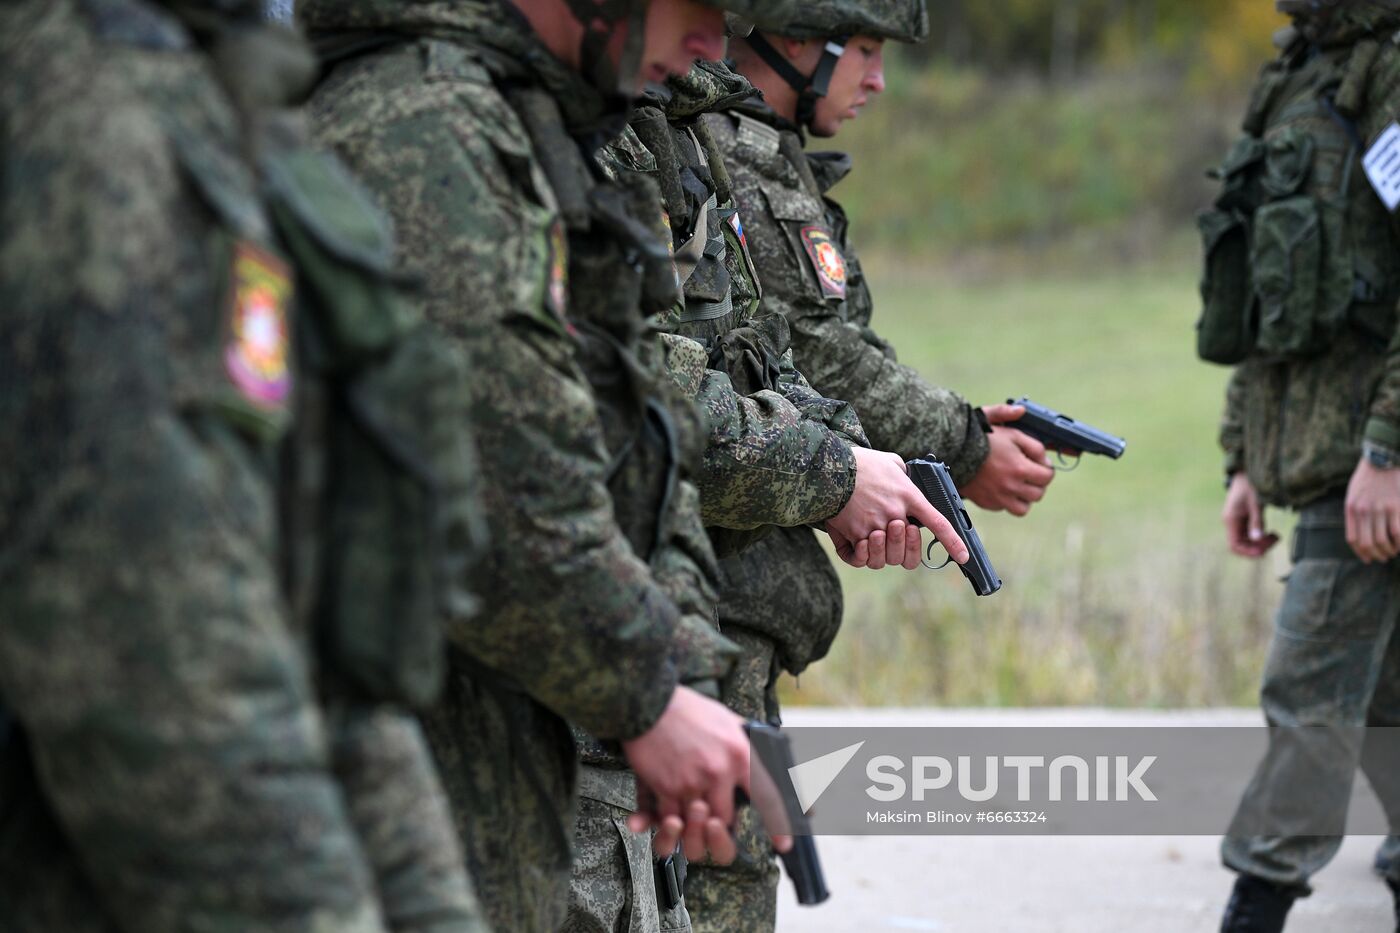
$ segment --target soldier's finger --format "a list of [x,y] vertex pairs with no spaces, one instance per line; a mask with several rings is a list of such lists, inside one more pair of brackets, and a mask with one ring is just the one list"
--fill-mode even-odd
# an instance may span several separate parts
[[1396,558],[1400,553],[1400,508],[1389,512],[1391,513],[1386,518],[1386,524],[1390,531],[1390,544],[1392,544],[1392,552],[1390,552],[1390,558]]
[[1358,507],[1347,508],[1346,519],[1346,529],[1347,541],[1359,558],[1364,562],[1370,562],[1373,558],[1373,542],[1369,511]]
[[720,820],[712,818],[706,823],[706,830],[705,837],[710,859],[719,865],[730,865],[737,856],[737,845],[733,836],[725,825]]
[[1385,511],[1378,510],[1372,517],[1372,533],[1374,542],[1374,559],[1379,562],[1387,561],[1395,556],[1396,550],[1390,535],[1388,516]]
[[1035,503],[1041,501],[1046,495],[1046,486],[1022,483],[1015,491],[1016,496],[1021,500],[1030,503]]
[[1024,517],[1028,515],[1031,509],[1030,503],[1020,499],[1014,499],[1007,505],[1007,511],[1015,517]]
[[906,502],[906,506],[912,516],[934,535],[938,542],[942,544],[956,563],[964,564],[970,556],[966,545],[961,541],[953,527],[920,493]]
[[669,816],[660,821],[652,841],[653,852],[659,857],[664,858],[674,853],[682,837],[685,822],[678,816]]
[[908,570],[918,569],[922,564],[923,543],[921,530],[911,526],[907,531],[905,537],[905,548],[903,566]]
[[878,530],[872,532],[868,540],[869,546],[869,560],[867,565],[869,569],[876,570],[883,569],[886,565],[886,536],[884,531]]
[[1037,464],[1044,464],[1047,459],[1047,449],[1042,443],[1020,431],[1012,430],[1010,433],[1014,442],[1027,459],[1033,460]]
[[704,858],[707,846],[706,829],[710,816],[709,807],[704,801],[694,800],[687,805],[682,844],[683,850],[687,859],[698,861]]
[[1018,420],[1024,416],[1026,410],[1023,406],[1007,404],[997,404],[988,406],[983,406],[982,410],[987,419],[988,423],[995,426]]
[[886,531],[886,555],[887,563],[891,564],[900,563],[900,557],[905,549],[906,524],[903,520],[897,519],[888,524]]

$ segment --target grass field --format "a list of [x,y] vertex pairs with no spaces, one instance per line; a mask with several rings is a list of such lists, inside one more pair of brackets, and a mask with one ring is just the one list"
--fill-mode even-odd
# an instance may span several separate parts
[[1282,554],[1253,565],[1228,555],[1217,516],[1223,495],[1215,430],[1227,371],[1197,362],[1193,352],[1196,271],[1190,245],[1179,242],[1164,260],[1121,270],[1109,261],[1093,271],[1019,273],[1005,280],[906,263],[867,261],[877,292],[876,328],[898,346],[903,360],[981,405],[1021,394],[1128,438],[1128,452],[1120,462],[1088,457],[1075,472],[1058,475],[1048,498],[1026,520],[975,512],[974,519],[1006,585],[1001,594],[978,600],[957,572],[842,571],[847,593],[845,629],[830,657],[784,688],[788,702],[849,704],[1100,705],[1183,706],[1251,703],[1284,566]]

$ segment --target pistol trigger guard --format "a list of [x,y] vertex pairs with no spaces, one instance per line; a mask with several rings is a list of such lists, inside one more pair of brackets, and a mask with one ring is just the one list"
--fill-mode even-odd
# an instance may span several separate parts
[[921,562],[925,568],[934,571],[940,571],[953,562],[951,555],[941,564],[935,566],[932,562],[933,549],[939,543],[936,539],[930,542],[926,549],[925,556]]
[[1063,452],[1056,450],[1056,456],[1059,462],[1060,466],[1051,468],[1056,472],[1065,473],[1072,472],[1078,469],[1082,462],[1083,455],[1082,452],[1077,454],[1071,458],[1067,458]]

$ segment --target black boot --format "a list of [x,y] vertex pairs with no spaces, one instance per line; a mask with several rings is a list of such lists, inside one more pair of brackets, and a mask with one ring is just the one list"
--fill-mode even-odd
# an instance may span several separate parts
[[1394,899],[1396,926],[1396,933],[1400,933],[1400,881],[1387,879],[1387,883],[1391,889]]
[[1221,924],[1221,933],[1279,933],[1283,930],[1286,917],[1298,893],[1293,889],[1275,884],[1251,875],[1241,874],[1237,879]]

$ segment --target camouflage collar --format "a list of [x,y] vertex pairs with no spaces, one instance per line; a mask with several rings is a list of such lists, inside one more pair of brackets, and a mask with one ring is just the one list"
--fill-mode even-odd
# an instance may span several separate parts
[[686,75],[670,78],[656,102],[671,122],[683,121],[706,113],[726,110],[740,103],[759,96],[758,92],[747,79],[735,72],[724,62],[697,61]]
[[852,157],[846,153],[829,151],[807,152],[807,161],[820,192],[825,195],[852,171]]
[[776,113],[759,95],[754,97],[743,100],[727,108],[770,126],[779,131],[795,133],[805,146],[806,139],[805,134],[802,127]]

